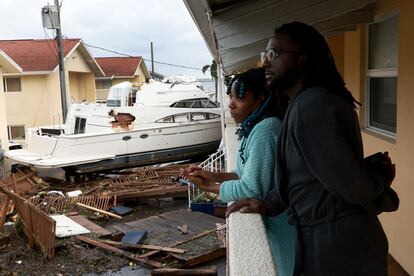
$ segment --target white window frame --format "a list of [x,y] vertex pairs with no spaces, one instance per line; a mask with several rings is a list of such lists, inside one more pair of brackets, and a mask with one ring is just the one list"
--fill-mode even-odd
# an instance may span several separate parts
[[374,21],[367,26],[366,37],[366,72],[365,107],[365,125],[366,129],[393,139],[395,139],[397,134],[396,131],[394,132],[379,128],[371,125],[371,109],[371,81],[370,83],[371,78],[392,77],[398,77],[398,67],[393,68],[377,69],[369,69],[369,58],[370,54],[369,49],[369,27],[370,25],[382,22],[392,18],[396,16],[400,19],[399,13],[398,12],[392,13],[385,16],[376,17]]
[[[7,93],[13,93],[18,92],[16,93],[22,92],[22,78],[18,76],[3,76],[3,84],[4,92]],[[16,91],[8,91],[8,87],[7,80],[9,79],[19,79],[20,83],[20,90]]]

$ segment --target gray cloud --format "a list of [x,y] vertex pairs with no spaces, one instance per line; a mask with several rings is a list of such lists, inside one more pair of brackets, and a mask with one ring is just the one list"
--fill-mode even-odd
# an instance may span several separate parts
[[[61,13],[62,29],[64,35],[71,38],[82,38],[86,43],[134,56],[138,55],[150,59],[150,42],[154,42],[154,58],[158,61],[200,68],[200,70],[191,70],[156,64],[155,70],[165,75],[180,74],[191,75],[202,77],[201,66],[211,63],[211,57],[205,44],[185,6],[182,0],[63,0]],[[48,3],[53,4],[53,0],[48,1],[42,0],[0,0],[0,39],[45,38],[45,33],[42,27],[40,12],[42,7]],[[91,52],[96,56],[113,56],[113,54],[90,48]],[[47,31],[48,37],[53,37],[52,31]],[[151,62],[146,62],[150,70]]]

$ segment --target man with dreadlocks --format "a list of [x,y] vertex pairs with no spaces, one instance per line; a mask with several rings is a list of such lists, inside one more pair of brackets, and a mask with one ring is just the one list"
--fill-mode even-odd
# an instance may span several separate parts
[[[271,96],[267,89],[264,68],[256,68],[235,76],[229,84],[227,93],[230,97],[229,107],[231,115],[237,124],[241,124],[239,131],[240,143],[237,158],[237,168],[235,173],[215,173],[206,171],[194,166],[187,168],[185,176],[202,190],[219,194],[222,200],[227,202],[247,198],[262,197],[275,185],[274,180],[275,152],[282,119],[287,106],[287,101],[286,97],[277,98],[275,94]],[[288,224],[286,213],[266,219],[267,232],[278,275],[283,276],[291,276],[294,268],[295,232],[294,227]]]
[[236,202],[230,206],[226,216],[235,211],[259,213],[270,216],[288,210],[290,224],[296,225],[297,234],[295,275],[315,275],[319,276],[346,275],[387,275],[387,261],[388,241],[377,216],[380,212],[396,210],[397,206],[388,207],[382,204],[391,190],[389,186],[395,175],[395,169],[387,153],[379,155],[383,170],[372,171],[363,157],[363,148],[358,118],[355,109],[358,104],[346,87],[342,78],[337,70],[331,53],[324,37],[311,26],[298,22],[294,22],[278,27],[261,56],[263,64],[266,69],[266,77],[274,92],[288,95],[290,101],[281,130],[277,152],[275,174],[276,187],[260,200],[248,199]]

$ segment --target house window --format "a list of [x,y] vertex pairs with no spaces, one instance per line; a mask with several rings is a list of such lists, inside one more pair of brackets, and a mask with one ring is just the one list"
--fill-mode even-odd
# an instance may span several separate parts
[[110,89],[112,85],[112,80],[110,79],[106,80],[102,80],[101,82],[102,86],[102,89]]
[[9,140],[24,140],[25,138],[25,129],[24,125],[10,125],[12,126],[8,126],[7,131],[8,129],[8,136]]
[[86,118],[84,118],[76,117],[75,123],[74,134],[80,134],[85,133],[86,122]]
[[398,46],[399,16],[395,15],[386,19],[369,25],[368,36],[368,55],[369,57],[367,75],[367,103],[366,107],[367,123],[368,128],[382,133],[389,136],[395,137],[396,133],[397,98],[398,58]]
[[18,77],[4,77],[3,80],[3,84],[4,92],[21,92],[21,79]]

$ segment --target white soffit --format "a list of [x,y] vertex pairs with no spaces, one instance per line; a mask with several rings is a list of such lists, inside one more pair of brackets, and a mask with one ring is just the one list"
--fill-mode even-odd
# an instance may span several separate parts
[[312,25],[326,36],[339,34],[344,31],[351,30],[359,23],[369,22],[373,21],[373,4],[375,0],[258,0],[242,0],[183,0],[206,42],[214,58],[222,64],[225,73],[240,71],[254,66],[259,59],[259,54],[266,46],[268,40],[272,35],[276,27],[288,22],[299,21]]

